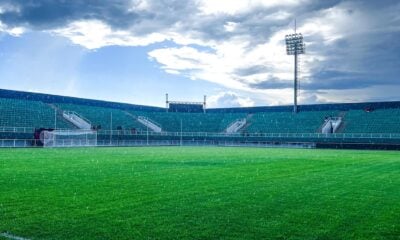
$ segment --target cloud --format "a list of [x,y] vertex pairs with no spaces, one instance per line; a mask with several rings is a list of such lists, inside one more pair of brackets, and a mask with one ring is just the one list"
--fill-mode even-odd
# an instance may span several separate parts
[[114,30],[109,26],[102,22],[98,20],[90,20],[88,21],[79,21],[71,23],[65,27],[49,31],[52,32],[51,33],[69,38],[73,43],[81,45],[89,49],[94,49],[112,45],[127,46],[146,46],[153,43],[160,42],[166,40],[166,36],[162,34],[156,33],[151,33],[147,35],[139,37],[133,36],[129,31],[123,30]]
[[[0,20],[0,32],[8,34],[12,36],[19,36],[25,32],[25,30],[23,27],[19,26],[8,26],[2,22]],[[20,11],[21,10],[17,7],[13,5],[6,3],[1,4],[0,2],[0,15],[2,15],[10,12],[19,13]]]
[[[194,80],[205,80],[220,84],[230,88],[241,89],[245,87],[241,82],[231,78],[230,73],[233,69],[232,67],[235,66],[237,57],[232,57],[232,61],[227,60],[225,57],[225,53],[216,53],[201,51],[191,47],[181,47],[177,48],[169,48],[157,49],[149,52],[149,56],[154,60],[161,64],[163,68],[169,71],[177,71],[186,76]],[[228,54],[229,48],[233,47],[235,46],[226,46],[226,54]]]
[[13,36],[17,37],[22,35],[25,31],[26,30],[22,27],[11,27],[11,28],[7,26],[0,22],[0,33],[2,32],[10,35]]
[[[324,101],[328,99],[323,92],[327,90],[370,92],[377,86],[393,86],[400,89],[397,79],[400,72],[398,63],[400,59],[395,53],[400,51],[400,44],[397,40],[400,36],[400,2],[392,0],[375,1],[305,0],[222,0],[217,1],[201,0],[176,1],[158,0],[119,0],[99,1],[94,4],[81,0],[67,2],[63,0],[41,1],[12,0],[1,0],[0,5],[0,31],[19,36],[26,31],[43,31],[70,39],[73,43],[92,49],[113,45],[126,46],[146,46],[162,42],[170,42],[172,47],[156,47],[148,52],[149,58],[160,66],[167,73],[183,76],[188,79],[216,83],[229,89],[243,91],[252,94],[267,94],[276,98],[268,98],[268,103],[285,102],[281,96],[289,95],[293,77],[293,58],[285,54],[284,35],[293,32],[293,18],[298,17],[298,31],[303,33],[306,45],[306,54],[300,57],[300,72],[301,86],[304,92],[314,91],[316,96],[307,98],[314,101]],[[360,94],[364,100],[369,99],[368,95]]]
[[254,106],[254,101],[247,97],[239,96],[237,93],[230,91],[226,92],[221,92],[215,95],[209,97],[207,103],[209,107],[245,107]]
[[349,102],[359,102],[368,101],[372,102],[379,101],[391,101],[398,99],[398,90],[399,92],[398,86],[394,85],[385,85],[381,86],[376,86],[372,88],[360,89],[335,90],[326,91],[322,90],[305,93],[301,93],[306,97],[311,95],[315,95],[318,99],[317,103],[318,102],[334,102],[338,103]]
[[286,7],[291,6],[295,6],[309,1],[303,0],[270,0],[266,1],[260,0],[247,1],[239,0],[221,0],[217,1],[201,0],[199,8],[202,13],[207,15],[214,14],[225,14],[232,15],[245,12],[250,12],[256,8],[270,8],[286,6]]
[[[305,90],[335,90],[358,89],[363,89],[379,85],[381,86],[386,85],[391,85],[396,84],[397,80],[393,78],[387,78],[381,79],[377,76],[355,72],[326,71],[322,71],[314,74],[315,81],[310,81],[302,82],[300,78],[299,85],[300,89]],[[289,81],[276,79],[272,79],[265,81],[254,84],[251,86],[257,89],[276,89],[293,88],[293,81]]]

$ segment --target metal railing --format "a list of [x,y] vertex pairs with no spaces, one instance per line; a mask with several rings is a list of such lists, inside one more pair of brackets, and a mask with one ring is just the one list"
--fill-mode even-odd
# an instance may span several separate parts
[[[147,131],[125,130],[97,130],[98,135],[120,135],[133,136],[137,135],[142,136],[146,135],[151,136],[168,136],[199,137],[254,137],[277,138],[340,138],[344,139],[349,138],[363,138],[380,139],[384,138],[391,139],[400,139],[400,133],[237,133],[215,132],[159,132]],[[0,133],[29,133],[33,134],[36,128],[28,127],[0,127]],[[70,129],[56,129],[59,130],[68,130],[75,131]]]
[[[246,146],[263,144],[266,145],[266,142],[278,142],[280,145],[295,142],[312,144],[320,142],[345,143],[347,142],[360,143],[383,143],[400,144],[400,133],[305,133],[231,133],[193,132],[161,132],[145,131],[115,130],[101,130],[96,132],[98,136],[96,144],[91,144],[95,146],[124,146],[163,145],[217,145],[221,143],[225,145],[235,145]],[[33,139],[33,128],[5,127],[0,127],[0,147],[35,147],[41,145],[41,141]],[[31,134],[32,139],[18,139],[18,137],[22,137],[27,135],[14,135],[17,133]],[[58,145],[67,146],[73,146],[66,141],[72,141],[65,138],[65,142]],[[75,132],[72,129],[71,133]]]
[[28,127],[0,127],[0,132],[5,132],[22,133],[33,133],[35,129],[36,128]]
[[31,147],[35,147],[39,146],[38,144],[40,143],[39,140],[29,139],[0,139],[0,148],[14,148],[19,147],[24,148]]
[[[57,145],[47,147],[122,147],[145,146],[221,146],[244,147],[266,147],[273,148],[271,147],[288,148],[316,148],[318,141],[311,141],[307,142],[306,139],[288,139],[279,141],[275,139],[209,139],[175,140],[171,139],[162,140],[148,139],[132,139],[134,140],[122,139],[119,140],[115,139],[110,140],[102,139],[98,140],[89,144],[87,141],[82,140],[80,144],[74,141],[68,139],[62,140],[57,140]],[[40,140],[30,139],[0,139],[0,148],[31,148],[44,147]],[[385,145],[400,146],[400,141],[388,142],[372,142],[368,141],[364,142],[345,142],[335,141],[333,138],[323,143],[326,144],[342,144],[342,143],[354,145]]]
[[[217,146],[240,147],[267,147],[271,148],[276,147],[299,148],[315,148],[315,143],[292,142],[280,143],[274,143],[259,141],[232,141],[200,140],[148,140],[97,140],[96,144],[92,143],[88,144],[85,140],[80,145],[78,141],[65,140],[58,140],[56,147],[121,147],[144,146]],[[29,148],[42,147],[40,140],[28,139],[0,139],[0,148]],[[47,146],[51,148],[55,146]]]
[[100,135],[123,135],[132,136],[136,135],[163,136],[172,136],[195,137],[254,137],[277,138],[343,138],[341,139],[350,138],[379,138],[400,139],[400,133],[241,133],[211,132],[164,132],[142,131],[118,130],[102,130],[97,132]]

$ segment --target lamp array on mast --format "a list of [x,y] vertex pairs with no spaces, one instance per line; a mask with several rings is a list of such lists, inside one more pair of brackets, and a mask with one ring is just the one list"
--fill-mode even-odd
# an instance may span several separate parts
[[301,33],[296,33],[292,34],[289,34],[285,36],[286,46],[287,53],[288,55],[303,54],[305,53],[305,45],[303,42],[303,37]]

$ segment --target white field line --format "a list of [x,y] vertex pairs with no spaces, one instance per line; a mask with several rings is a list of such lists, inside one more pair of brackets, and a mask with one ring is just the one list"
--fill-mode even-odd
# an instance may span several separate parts
[[0,236],[3,237],[13,240],[29,240],[28,238],[24,238],[22,237],[16,236],[12,234],[6,232],[4,233],[0,233]]

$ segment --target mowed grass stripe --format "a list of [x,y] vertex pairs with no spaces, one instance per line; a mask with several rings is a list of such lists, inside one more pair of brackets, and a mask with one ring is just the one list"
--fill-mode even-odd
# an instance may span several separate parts
[[233,239],[398,239],[400,226],[398,219],[400,211],[400,156],[398,152],[241,148],[197,148],[162,147],[158,148],[90,148],[68,149],[0,149],[0,185],[2,189],[0,200],[0,232],[12,232],[19,236],[28,236],[33,239],[183,239],[219,238]]

